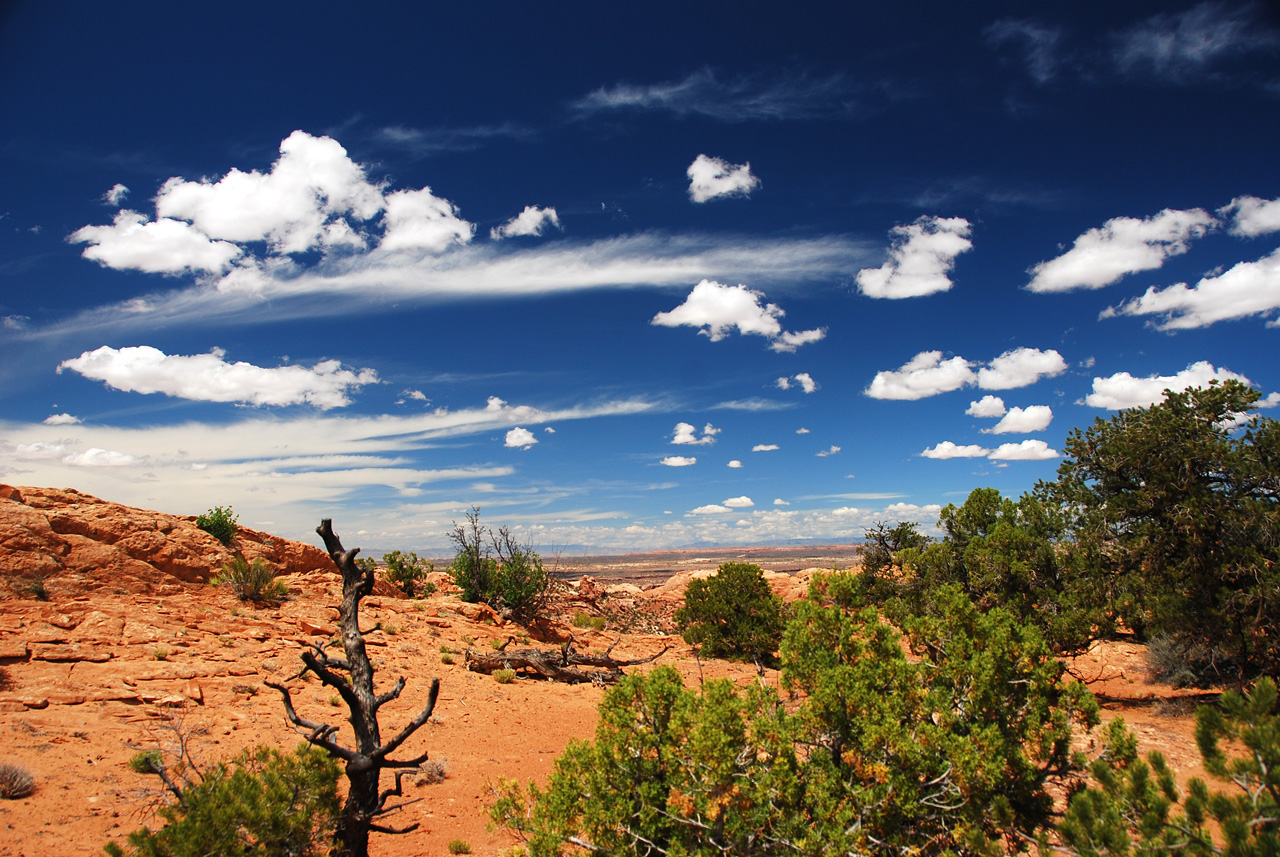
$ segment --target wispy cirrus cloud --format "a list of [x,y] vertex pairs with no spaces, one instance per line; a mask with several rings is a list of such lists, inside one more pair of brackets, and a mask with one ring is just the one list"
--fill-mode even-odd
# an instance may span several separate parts
[[1280,34],[1260,20],[1257,5],[1250,3],[1231,5],[1220,2],[1204,2],[1181,12],[1156,14],[1112,35],[1113,60],[1122,73],[1147,75],[1162,82],[1183,83],[1218,75],[1220,66],[1241,55],[1275,52],[1280,45]]
[[856,110],[858,89],[843,75],[818,76],[801,72],[772,75],[761,74],[723,79],[711,68],[703,68],[679,80],[647,84],[620,83],[598,89],[571,103],[571,109],[580,117],[623,111],[667,112],[678,117],[699,116],[725,122],[808,119],[845,116]]

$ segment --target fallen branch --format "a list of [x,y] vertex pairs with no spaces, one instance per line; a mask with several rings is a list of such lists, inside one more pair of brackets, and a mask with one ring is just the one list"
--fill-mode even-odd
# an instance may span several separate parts
[[542,650],[531,648],[508,650],[507,646],[514,640],[509,638],[501,649],[492,653],[481,653],[470,650],[466,651],[466,663],[469,670],[490,675],[497,670],[508,669],[533,675],[549,680],[572,684],[583,683],[614,684],[624,676],[623,668],[653,662],[672,647],[668,646],[650,657],[633,659],[615,659],[611,653],[618,640],[602,655],[577,653],[573,649],[573,639],[556,650]]

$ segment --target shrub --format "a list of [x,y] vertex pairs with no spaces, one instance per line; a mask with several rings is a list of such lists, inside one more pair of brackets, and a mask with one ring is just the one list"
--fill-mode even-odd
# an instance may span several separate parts
[[241,601],[267,601],[274,602],[286,599],[288,595],[288,590],[284,583],[276,579],[276,572],[263,558],[255,558],[251,563],[240,557],[236,557],[224,565],[222,573],[214,579],[214,583],[228,585]]
[[451,575],[461,591],[463,601],[487,603],[504,616],[522,624],[534,621],[544,613],[549,599],[551,580],[542,563],[540,556],[527,545],[521,545],[506,527],[501,527],[496,534],[479,520],[479,510],[473,508],[467,515],[467,525],[456,525],[450,536],[456,547],[455,557],[450,567]]
[[441,784],[447,777],[447,762],[442,759],[432,759],[424,762],[418,766],[414,781],[417,786]]
[[158,831],[141,829],[127,836],[128,850],[113,841],[105,846],[109,857],[194,857],[212,854],[250,854],[296,857],[329,853],[339,807],[337,789],[340,768],[323,753],[303,745],[287,756],[267,747],[245,752],[228,764],[217,764],[192,782],[184,776],[194,769],[184,765],[178,782],[158,760],[150,771],[162,777],[177,795],[176,802],[160,809],[159,814],[167,824]]
[[508,684],[514,681],[516,674],[515,670],[507,668],[494,671],[492,675],[496,682],[500,684]]
[[1178,688],[1192,687],[1205,688],[1223,680],[1222,670],[1230,670],[1233,665],[1229,659],[1215,658],[1213,651],[1202,645],[1195,645],[1184,639],[1169,634],[1161,634],[1149,641],[1145,655],[1147,671],[1151,680]]
[[14,763],[0,763],[0,799],[19,799],[31,795],[35,790],[35,782],[33,776],[23,767]]
[[852,615],[832,604],[801,602],[782,642],[783,685],[796,695],[786,705],[775,689],[759,684],[740,690],[727,680],[707,681],[698,692],[685,687],[673,667],[657,667],[647,676],[626,676],[601,701],[594,743],[574,741],[557,761],[545,789],[501,783],[489,817],[524,838],[533,857],[551,857],[570,842],[600,854],[638,853],[637,842],[653,845],[649,853],[787,855],[861,854],[936,857],[1023,851],[1052,820],[1052,793],[1078,776],[1077,759],[1071,752],[1072,726],[1096,724],[1096,705],[1080,683],[1061,684],[1062,667],[1037,631],[999,608],[983,614],[954,587],[938,594],[940,615],[911,618],[904,638],[872,608]]
[[453,839],[447,844],[447,848],[450,853],[455,855],[462,854],[471,854],[471,846],[466,840],[460,839]]
[[425,581],[426,575],[435,569],[434,563],[422,560],[414,552],[404,553],[397,550],[383,555],[382,559],[386,569],[385,574],[388,580],[399,587],[409,597],[434,594],[435,584]]
[[[1231,690],[1221,696],[1220,707],[1202,706],[1197,711],[1196,739],[1207,772],[1231,790],[1210,792],[1208,785],[1196,777],[1189,782],[1185,793],[1178,787],[1176,776],[1160,752],[1152,751],[1144,760],[1138,756],[1136,739],[1119,717],[1110,724],[1104,751],[1092,766],[1094,784],[1073,795],[1059,828],[1062,851],[1084,857],[1131,854],[1167,857],[1183,854],[1198,857],[1227,854],[1237,857],[1262,857],[1280,852],[1280,722],[1276,684],[1269,678],[1262,678],[1248,695]],[[1222,751],[1223,742],[1244,753]]]
[[1232,379],[1206,388],[1172,392],[1148,408],[1132,408],[1067,435],[1057,481],[1036,488],[1069,514],[1079,565],[1073,575],[1116,617],[1140,636],[1172,635],[1190,652],[1206,650],[1216,662],[1232,661],[1240,679],[1254,672],[1280,674],[1280,538],[1280,421],[1253,416],[1240,431],[1240,422],[1256,409],[1261,393]]
[[604,630],[607,623],[605,617],[591,614],[581,610],[577,610],[573,616],[572,623],[575,627],[586,628],[598,631]]
[[47,574],[29,574],[15,577],[8,584],[11,591],[18,596],[40,601],[48,601],[50,597],[47,587],[47,581],[51,575]]
[[235,538],[237,530],[237,516],[233,511],[231,507],[215,506],[205,513],[196,517],[196,526],[216,538],[225,546],[230,546]]
[[445,652],[441,654],[440,660],[442,664],[447,665],[452,665],[455,661],[453,654],[449,652]]
[[781,601],[772,592],[758,565],[732,562],[721,565],[713,577],[692,580],[686,589],[684,606],[676,612],[675,618],[685,641],[700,648],[702,653],[710,657],[765,662],[771,660],[780,643],[784,624]]

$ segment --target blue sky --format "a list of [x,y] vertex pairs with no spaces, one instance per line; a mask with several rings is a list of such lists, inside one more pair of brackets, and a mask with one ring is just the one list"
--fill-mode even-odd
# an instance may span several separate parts
[[0,9],[0,480],[70,487],[123,503],[187,514],[231,504],[247,525],[306,540],[320,517],[365,549],[435,549],[471,505],[540,548],[638,550],[695,545],[850,541],[874,521],[936,521],[938,508],[986,485],[1015,496],[1054,474],[1070,429],[1211,378],[1246,378],[1273,408],[1280,400],[1280,148],[1280,19],[1271,3],[587,4],[56,4],[17,1]]

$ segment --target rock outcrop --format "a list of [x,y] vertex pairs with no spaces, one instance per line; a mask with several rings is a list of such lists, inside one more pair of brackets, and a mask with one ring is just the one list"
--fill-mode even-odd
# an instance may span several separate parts
[[236,553],[250,561],[260,557],[282,574],[334,571],[328,556],[318,547],[277,538],[248,528],[240,528],[230,549],[196,526],[194,516],[171,515],[108,502],[74,490],[0,485],[0,581],[44,580],[49,587],[72,587],[81,592],[110,588],[119,594],[144,591],[155,595],[178,590],[182,584],[207,583]]

